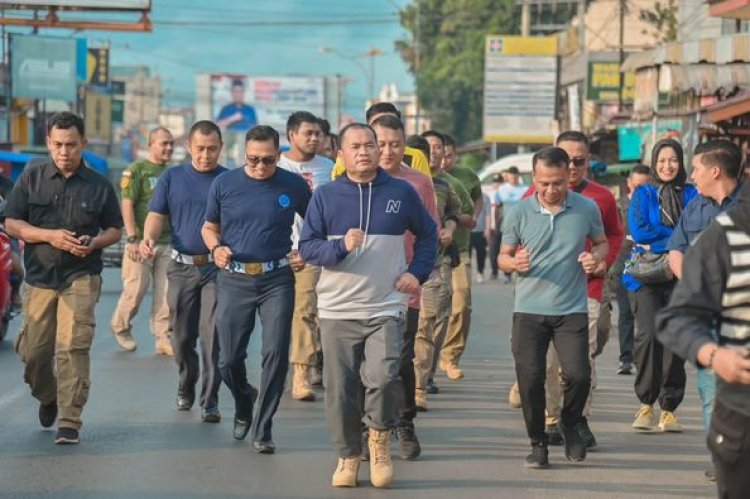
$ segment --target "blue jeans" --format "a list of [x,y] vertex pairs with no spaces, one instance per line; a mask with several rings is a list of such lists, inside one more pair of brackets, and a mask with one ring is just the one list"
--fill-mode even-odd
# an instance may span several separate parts
[[716,385],[716,375],[711,369],[698,368],[697,375],[697,387],[701,401],[702,411],[702,417],[705,431],[708,432],[709,428],[710,428],[711,418],[714,408]]
[[258,409],[252,424],[253,441],[266,443],[272,440],[272,419],[280,403],[288,370],[290,334],[294,305],[294,278],[291,269],[287,267],[258,276],[230,273],[224,270],[219,271],[217,279],[217,304],[216,319],[219,342],[219,370],[223,380],[235,399],[236,417],[247,420],[252,416],[254,388],[248,383],[245,363],[249,338],[255,327],[256,311],[259,315],[262,327],[261,376],[258,398]]

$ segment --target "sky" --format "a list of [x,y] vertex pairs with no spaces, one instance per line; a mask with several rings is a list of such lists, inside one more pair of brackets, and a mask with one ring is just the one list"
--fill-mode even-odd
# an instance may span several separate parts
[[[411,0],[212,0],[152,0],[153,33],[126,33],[94,31],[73,35],[88,37],[90,47],[111,43],[111,65],[147,65],[162,78],[166,104],[191,107],[195,101],[195,73],[227,72],[254,75],[298,75],[315,76],[340,74],[351,81],[346,87],[344,95],[346,111],[355,115],[361,114],[368,91],[367,79],[362,69],[353,62],[334,54],[321,52],[321,47],[331,47],[345,56],[358,56],[373,48],[383,50],[383,55],[375,58],[375,88],[377,93],[385,83],[395,83],[401,92],[413,90],[413,80],[400,56],[395,50],[395,40],[409,38],[409,34],[400,26],[397,11]],[[369,69],[370,62],[368,58],[357,59]],[[54,30],[42,30],[40,34],[55,35]]]

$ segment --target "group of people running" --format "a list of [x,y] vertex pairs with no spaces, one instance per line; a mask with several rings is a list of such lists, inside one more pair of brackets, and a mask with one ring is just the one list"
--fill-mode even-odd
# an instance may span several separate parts
[[[94,307],[101,289],[101,249],[126,236],[122,293],[110,326],[119,345],[130,352],[137,347],[130,326],[151,280],[155,289],[151,323],[157,354],[174,355],[178,365],[177,410],[188,410],[195,404],[198,379],[202,422],[219,423],[218,390],[223,381],[235,400],[233,437],[241,441],[252,431],[252,448],[261,455],[276,452],[271,430],[291,362],[293,399],[309,401],[316,397],[311,386],[323,382],[329,433],[339,459],[331,481],[334,487],[356,487],[361,460],[370,460],[370,481],[377,487],[389,486],[394,479],[389,440],[395,432],[402,459],[415,459],[422,453],[413,420],[438,390],[432,377],[439,366],[452,381],[464,376],[459,364],[471,326],[471,235],[485,203],[478,177],[456,163],[454,140],[434,130],[407,138],[399,111],[388,102],[367,109],[367,123],[347,124],[337,136],[324,134],[320,118],[303,111],[292,113],[286,125],[290,151],[281,153],[279,133],[261,124],[246,131],[244,167],[229,171],[220,165],[222,130],[212,121],[195,122],[188,135],[189,163],[167,169],[175,142],[169,130],[156,127],[149,136],[149,156],[123,172],[120,203],[110,182],[86,168],[81,158],[85,136],[82,118],[70,113],[55,114],[48,126],[49,159],[26,168],[7,200],[7,231],[27,243],[24,321],[14,346],[25,365],[25,379],[39,403],[39,421],[46,428],[58,421],[56,444],[77,443],[89,387],[89,353],[94,330]],[[563,444],[567,459],[580,462],[597,443],[590,424],[597,363],[606,338],[598,324],[607,321],[618,254],[623,261],[621,281],[635,321],[636,394],[642,405],[632,426],[639,430],[681,431],[675,412],[685,393],[684,358],[724,375],[714,364],[728,356],[720,345],[747,346],[741,302],[728,311],[714,341],[694,333],[690,351],[676,345],[684,338],[672,333],[669,299],[682,273],[682,256],[714,218],[740,198],[741,154],[734,143],[714,139],[695,149],[692,185],[688,184],[681,145],[673,139],[655,144],[651,168],[634,168],[627,237],[612,193],[587,177],[591,146],[583,133],[571,131],[558,135],[555,146],[541,149],[533,157],[533,185],[522,195],[494,202],[499,271],[516,276],[512,339],[519,398],[532,448],[524,463],[530,468],[548,468],[548,445]],[[262,326],[261,375],[258,388],[248,382],[245,361],[257,314]],[[746,481],[731,463],[714,453],[720,487]],[[710,413],[715,382],[707,368],[700,375],[706,418]],[[726,403],[727,418],[748,418],[747,405]],[[727,288],[741,294],[742,261],[729,260],[740,274]],[[741,383],[749,368],[735,358]],[[658,401],[662,410],[657,424],[652,406]],[[319,153],[336,150],[335,162]],[[630,253],[622,256],[623,241],[631,243]]]

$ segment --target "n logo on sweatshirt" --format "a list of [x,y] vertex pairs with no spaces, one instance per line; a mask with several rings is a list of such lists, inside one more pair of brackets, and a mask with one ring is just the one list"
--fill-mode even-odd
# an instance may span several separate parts
[[400,210],[401,205],[401,201],[399,200],[388,200],[385,212],[387,213],[398,214]]

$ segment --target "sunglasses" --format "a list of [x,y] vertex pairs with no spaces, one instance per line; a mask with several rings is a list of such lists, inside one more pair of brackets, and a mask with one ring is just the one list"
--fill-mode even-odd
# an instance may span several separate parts
[[574,166],[578,168],[580,168],[584,166],[587,160],[587,158],[583,157],[578,157],[576,158],[570,158],[570,160],[569,164]]
[[246,160],[247,164],[254,167],[261,163],[262,163],[266,166],[273,166],[276,164],[277,160],[275,156],[258,157],[252,156],[246,156]]

